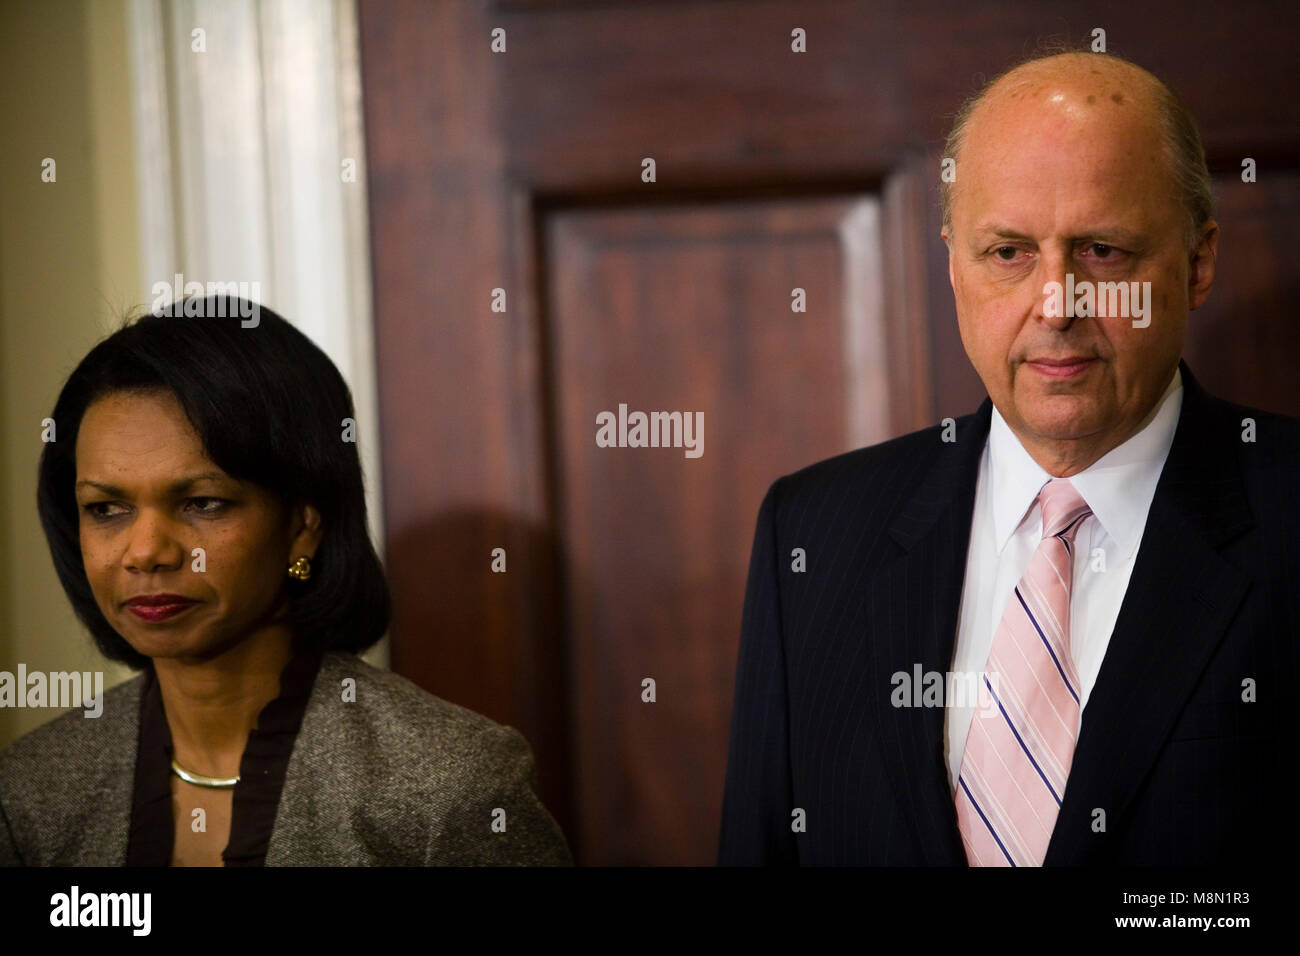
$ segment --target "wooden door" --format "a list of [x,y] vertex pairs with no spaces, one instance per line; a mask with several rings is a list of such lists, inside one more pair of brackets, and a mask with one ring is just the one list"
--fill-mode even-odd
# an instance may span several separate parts
[[[1293,370],[1300,350],[1288,293],[1297,276],[1286,239],[1300,222],[1300,107],[1295,96],[1297,14],[1244,4],[1180,3],[1166,11],[1103,3],[1025,2],[1000,5],[826,2],[360,2],[389,569],[394,591],[393,666],[433,692],[520,728],[535,747],[542,793],[584,863],[711,863],[715,856],[744,580],[758,502],[774,478],[821,458],[974,410],[984,393],[961,348],[938,228],[938,151],[953,110],[976,83],[1051,34],[1084,41],[1101,24],[1115,48],[1167,78],[1199,118],[1223,201],[1220,279],[1210,306],[1194,315],[1187,357],[1203,381],[1224,395],[1300,414]],[[683,447],[601,447],[597,419],[620,411],[701,413],[704,453],[692,458]],[[1239,182],[1242,157],[1257,160],[1259,183]],[[807,53],[791,51],[794,29],[806,31]]]

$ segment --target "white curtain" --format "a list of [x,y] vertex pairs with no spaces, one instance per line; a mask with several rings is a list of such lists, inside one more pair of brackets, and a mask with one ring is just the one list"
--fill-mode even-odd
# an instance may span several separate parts
[[181,273],[187,281],[257,283],[261,303],[287,317],[330,356],[351,388],[357,408],[358,446],[365,474],[372,537],[382,555],[382,540],[377,402],[375,388],[359,51],[354,0],[130,0],[128,47],[133,68],[134,134],[140,201],[142,305],[152,302],[154,285]]

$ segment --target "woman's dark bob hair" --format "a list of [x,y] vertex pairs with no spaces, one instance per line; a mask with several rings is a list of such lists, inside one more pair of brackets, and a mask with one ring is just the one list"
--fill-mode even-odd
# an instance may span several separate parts
[[85,411],[96,400],[116,392],[171,392],[184,408],[209,458],[231,477],[253,483],[275,494],[285,507],[308,502],[320,512],[323,536],[306,583],[284,577],[290,598],[288,621],[299,647],[361,651],[380,639],[389,625],[390,597],[384,573],[368,534],[362,471],[355,441],[344,440],[346,419],[356,421],[350,393],[334,363],[307,337],[271,310],[235,297],[213,296],[178,303],[163,314],[149,314],[129,322],[90,350],[65,383],[52,413],[57,439],[46,443],[39,463],[38,511],[58,575],[75,611],[105,656],[140,670],[149,663],[106,621],[91,592],[80,549],[74,448]]

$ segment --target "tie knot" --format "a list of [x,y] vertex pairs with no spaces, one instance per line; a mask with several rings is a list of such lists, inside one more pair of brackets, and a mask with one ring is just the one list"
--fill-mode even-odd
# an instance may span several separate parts
[[1071,539],[1086,516],[1091,513],[1087,504],[1079,493],[1067,479],[1052,479],[1040,491],[1038,497],[1042,510],[1043,537],[1065,533]]

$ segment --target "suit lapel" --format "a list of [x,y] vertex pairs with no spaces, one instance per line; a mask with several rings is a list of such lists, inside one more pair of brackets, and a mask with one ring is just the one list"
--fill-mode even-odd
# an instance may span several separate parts
[[1220,556],[1217,549],[1253,524],[1234,456],[1219,452],[1236,437],[1241,426],[1220,413],[1183,364],[1184,395],[1178,428],[1153,499],[1133,572],[1094,688],[1085,709],[1063,801],[1044,865],[1073,865],[1106,860],[1108,836],[1093,829],[1097,809],[1103,811],[1112,828],[1117,825],[1154,761],[1205,666],[1222,639],[1247,590],[1248,580]]
[[865,585],[865,618],[873,628],[867,639],[872,652],[871,702],[883,758],[902,813],[907,817],[923,859],[926,865],[963,865],[965,861],[944,759],[944,706],[895,707],[891,700],[891,675],[900,672],[911,675],[919,665],[922,672],[946,674],[950,667],[954,648],[979,465],[989,427],[992,405],[987,398],[976,413],[958,421],[955,442],[942,443],[936,433],[936,462],[892,522],[889,533],[906,553]]

